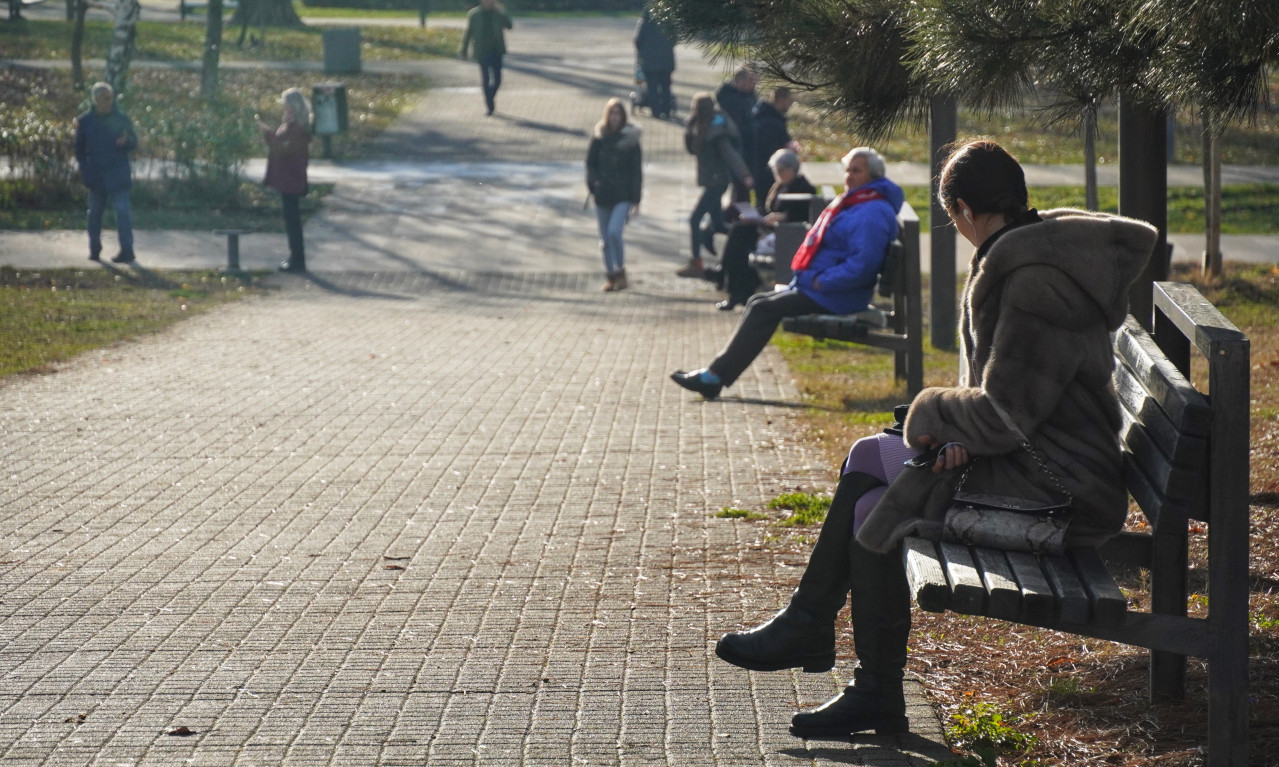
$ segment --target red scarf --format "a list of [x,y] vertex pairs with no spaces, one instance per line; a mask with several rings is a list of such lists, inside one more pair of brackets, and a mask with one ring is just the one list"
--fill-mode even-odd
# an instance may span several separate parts
[[886,199],[883,195],[873,189],[863,188],[850,194],[846,192],[838,197],[823,210],[793,257],[791,267],[792,271],[800,271],[806,269],[819,249],[823,238],[830,223],[838,214],[858,204],[878,199]]

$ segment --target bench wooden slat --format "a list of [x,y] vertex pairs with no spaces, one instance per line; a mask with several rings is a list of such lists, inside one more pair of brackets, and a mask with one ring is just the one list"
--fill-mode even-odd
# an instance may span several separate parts
[[1154,399],[1181,431],[1196,436],[1208,436],[1211,420],[1211,411],[1205,399],[1163,354],[1150,336],[1133,318],[1129,317],[1116,341],[1116,355],[1124,361],[1150,397]]
[[936,546],[932,541],[915,537],[909,537],[903,540],[903,553],[909,582],[913,585],[915,599],[921,609],[932,612],[944,612],[950,604],[950,589],[937,554]]
[[1051,588],[1044,576],[1037,560],[1033,555],[1021,552],[1008,552],[1007,557],[1021,591],[1022,617],[1034,620],[1053,620],[1056,616],[1056,600]]
[[939,547],[944,571],[950,584],[951,596],[950,610],[968,615],[984,615],[986,591],[968,547],[962,543],[942,542]]
[[1019,617],[1021,610],[1021,592],[1005,553],[999,550],[975,546],[972,550],[975,559],[980,568],[983,584],[986,590],[986,615],[993,617],[1014,620]]
[[1182,433],[1153,400],[1147,399],[1145,391],[1125,363],[1121,362],[1117,366],[1115,382],[1121,406],[1121,416],[1124,422],[1121,432],[1122,437],[1134,425],[1139,426],[1145,430],[1150,440],[1177,466],[1194,467],[1203,463],[1207,454],[1207,439]]
[[1068,555],[1091,602],[1093,622],[1106,625],[1120,625],[1127,610],[1127,600],[1096,551],[1089,549],[1076,549],[1070,551]]
[[1057,597],[1058,616],[1061,621],[1076,623],[1085,623],[1089,621],[1090,609],[1088,595],[1074,570],[1068,558],[1061,555],[1041,556],[1041,565],[1044,573]]
[[1138,504],[1153,527],[1157,528],[1167,520],[1171,520],[1170,524],[1176,524],[1178,520],[1184,520],[1190,517],[1191,510],[1184,499],[1168,498],[1147,476],[1137,460],[1126,450],[1123,455],[1124,462],[1123,469],[1125,483],[1129,493]]
[[1133,424],[1121,433],[1128,451],[1139,465],[1155,487],[1165,499],[1189,507],[1201,506],[1206,498],[1205,467],[1203,463],[1188,465],[1176,465],[1154,443],[1145,429],[1139,424]]

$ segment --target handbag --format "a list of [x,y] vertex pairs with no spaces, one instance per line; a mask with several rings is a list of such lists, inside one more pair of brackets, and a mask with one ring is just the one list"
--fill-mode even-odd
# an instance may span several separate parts
[[965,544],[1040,554],[1061,554],[1064,550],[1065,535],[1070,521],[1073,497],[1065,488],[1060,479],[1048,466],[1044,459],[998,404],[989,400],[999,416],[1018,439],[1020,447],[1032,456],[1043,473],[1051,479],[1061,495],[1061,500],[1046,502],[996,494],[964,492],[962,488],[972,467],[970,463],[955,488],[952,502],[944,517],[942,536],[943,540],[957,541]]

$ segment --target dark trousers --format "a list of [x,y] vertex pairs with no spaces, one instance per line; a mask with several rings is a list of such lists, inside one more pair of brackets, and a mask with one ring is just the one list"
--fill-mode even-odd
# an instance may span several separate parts
[[302,224],[300,213],[300,200],[304,195],[281,193],[283,215],[290,254],[289,263],[292,268],[305,269],[305,259]]
[[481,71],[482,86],[486,107],[490,114],[495,108],[495,96],[501,84],[503,58],[501,54],[490,54],[477,59]]
[[700,258],[700,248],[702,243],[701,224],[704,217],[709,215],[711,219],[711,232],[727,232],[727,227],[724,221],[724,214],[721,205],[721,199],[726,187],[722,185],[704,187],[697,203],[690,216],[691,240],[690,259]]
[[757,294],[749,300],[733,336],[709,367],[727,386],[733,383],[765,347],[784,318],[822,312],[822,307],[813,299],[794,289]]
[[648,91],[647,96],[649,108],[654,117],[664,118],[669,116],[672,110],[671,80],[672,76],[672,71],[656,71],[652,72],[645,70]]
[[750,264],[749,255],[758,244],[759,228],[752,222],[736,222],[730,228],[728,238],[723,251],[722,264],[726,292],[731,303],[744,303],[762,283],[758,273]]

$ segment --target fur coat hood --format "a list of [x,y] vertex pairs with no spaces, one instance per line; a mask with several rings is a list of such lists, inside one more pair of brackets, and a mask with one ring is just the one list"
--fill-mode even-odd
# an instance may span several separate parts
[[[616,133],[619,144],[638,144],[643,130],[637,125],[627,123]],[[601,121],[594,126],[592,135],[592,139],[601,140],[606,137],[607,122]]]
[[[1144,267],[1158,235],[1147,223],[1110,215],[1063,209],[1042,213],[1043,221],[1012,229],[1001,236],[981,260],[974,260],[963,295],[959,386],[925,389],[913,400],[905,426],[905,440],[914,445],[923,434],[942,442],[961,441],[978,460],[973,463],[964,490],[1047,500],[1061,497],[1053,482],[1020,445],[989,402],[998,402],[1046,461],[1075,501],[1066,543],[1073,546],[1095,546],[1119,531],[1127,511],[1118,438],[1120,414],[1112,379],[1114,367],[1112,334],[1127,315],[1127,291]],[[951,472],[907,470],[898,476],[858,533],[858,540],[873,550],[888,551],[905,535],[937,536],[961,469]]]

